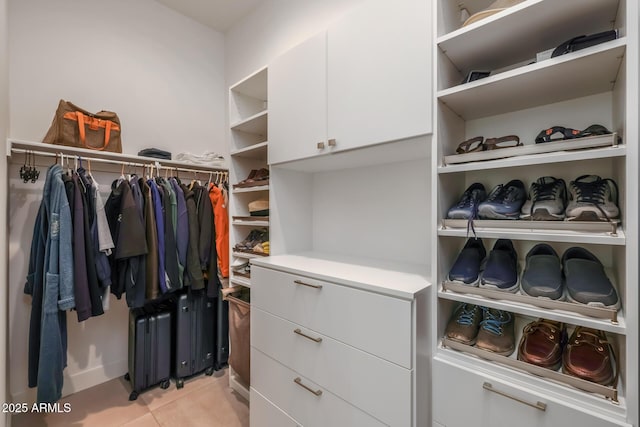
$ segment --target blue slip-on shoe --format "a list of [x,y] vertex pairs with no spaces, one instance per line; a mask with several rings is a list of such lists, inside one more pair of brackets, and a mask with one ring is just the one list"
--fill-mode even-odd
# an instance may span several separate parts
[[566,250],[563,256],[562,261],[566,283],[567,295],[568,300],[574,302],[587,305],[618,309],[620,305],[618,294],[606,274],[603,266],[599,259],[586,249],[579,247],[573,247]]
[[489,288],[497,290],[515,293],[518,289],[518,279],[517,254],[511,241],[507,239],[498,239],[490,253],[486,265],[485,269],[482,273],[479,286],[485,288]]
[[525,188],[523,182],[519,180],[512,180],[504,185],[500,184],[493,189],[485,201],[480,204],[478,208],[478,216],[483,219],[519,219],[521,209],[527,198]]
[[465,191],[459,201],[448,210],[447,215],[447,219],[464,219],[471,220],[476,218],[477,210],[479,205],[486,197],[486,191],[484,185],[480,183],[472,183]]
[[469,286],[477,287],[482,263],[486,255],[486,251],[481,238],[469,238],[462,249],[448,275],[448,280],[454,282]]
[[521,280],[520,287],[523,293],[530,296],[558,300],[564,300],[563,289],[563,280],[559,256],[551,246],[545,243],[541,243],[534,246],[528,253],[526,257],[526,265]]

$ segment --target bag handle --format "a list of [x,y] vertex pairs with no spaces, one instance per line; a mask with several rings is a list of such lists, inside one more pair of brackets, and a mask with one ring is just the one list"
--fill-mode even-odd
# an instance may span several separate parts
[[84,115],[81,111],[76,111],[76,115],[79,128],[80,139],[83,146],[86,148],[92,149],[100,151],[104,150],[108,147],[109,143],[112,124],[111,120],[105,120],[105,138],[104,145],[100,148],[88,147],[86,143],[86,135],[85,126]]

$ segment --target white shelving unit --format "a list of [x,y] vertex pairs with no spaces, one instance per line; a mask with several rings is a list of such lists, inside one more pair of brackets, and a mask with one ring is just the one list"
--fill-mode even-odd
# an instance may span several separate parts
[[[638,3],[630,0],[528,0],[463,28],[460,19],[462,7],[472,15],[489,7],[491,0],[467,0],[460,2],[437,0],[434,6],[436,33],[435,51],[436,127],[432,154],[433,228],[438,233],[432,261],[434,268],[433,326],[434,425],[461,425],[482,420],[482,426],[506,425],[516,416],[523,426],[569,424],[587,426],[638,426],[638,261],[638,145]],[[496,238],[511,239],[521,261],[536,243],[547,242],[561,255],[571,246],[582,246],[596,255],[604,264],[608,275],[616,287],[623,307],[616,311],[505,293],[463,287],[447,282],[447,274],[469,235],[466,226],[445,219],[446,213],[470,184],[481,181],[489,192],[497,184],[520,178],[527,187],[540,176],[555,176],[568,182],[586,173],[616,180],[619,188],[620,223],[611,228],[611,224],[539,223],[532,221],[476,221],[474,229],[489,254]],[[539,318],[561,321],[570,327],[583,326],[605,331],[617,354],[618,383],[611,387],[577,383],[560,372],[542,371],[515,359],[523,325]],[[458,303],[468,303],[508,311],[516,317],[516,351],[509,359],[479,352],[476,348],[452,345],[444,339],[445,328]],[[556,142],[535,146],[531,136],[554,125],[580,129],[598,123],[618,134],[610,136],[610,144],[599,137],[592,140]],[[573,37],[617,28],[619,39],[535,63],[536,54],[552,48]],[[494,137],[511,134],[520,135],[525,147],[506,149],[502,159],[499,151],[455,155],[458,143],[477,136]],[[465,84],[459,84],[470,70],[493,70],[490,77]],[[449,402],[465,400],[465,411],[455,411]]]
[[[246,238],[252,229],[263,229],[269,227],[269,218],[250,217],[248,205],[252,200],[269,200],[269,180],[258,186],[233,188],[235,184],[247,178],[251,171],[268,167],[267,157],[268,149],[268,107],[267,84],[268,72],[265,66],[229,88],[229,111],[231,146],[230,180],[231,184],[230,217],[230,248],[231,254],[230,283],[234,286],[251,287],[251,278],[234,273],[233,264],[238,261],[246,261],[259,255],[233,250],[236,244]],[[249,384],[245,384],[230,366],[229,375],[229,385],[249,401]]]

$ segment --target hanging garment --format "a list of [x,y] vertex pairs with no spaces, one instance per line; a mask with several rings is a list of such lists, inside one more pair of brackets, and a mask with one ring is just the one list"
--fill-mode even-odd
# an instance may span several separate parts
[[91,303],[91,316],[99,316],[104,314],[102,302],[102,294],[98,277],[94,247],[94,242],[91,231],[91,219],[93,216],[90,210],[92,205],[90,201],[91,197],[89,191],[91,187],[87,186],[88,182],[85,181],[80,173],[76,173],[73,177],[74,183],[81,190],[75,195],[81,200],[83,208],[82,212],[83,220],[84,235],[85,257],[89,292]]
[[[145,292],[146,260],[148,251],[146,232],[145,233],[145,247],[147,251],[145,254],[130,258],[131,276],[133,280],[129,281],[131,287],[126,289],[126,298],[128,306],[132,308],[136,308],[143,307],[145,302]],[[144,196],[141,190],[138,177],[134,174],[129,181],[132,195],[135,204],[139,219],[144,231],[145,231],[144,212]]]
[[[63,382],[63,371],[67,363],[67,344],[66,311],[75,307],[73,291],[74,278],[73,274],[72,231],[71,214],[62,177],[62,168],[57,164],[48,168],[43,198],[35,225],[25,293],[32,295],[31,327],[35,325],[34,319],[40,318],[39,327],[30,328],[29,339],[29,387],[37,386],[37,402],[53,403],[60,399]],[[32,346],[33,340],[39,340],[39,344]]]
[[158,250],[157,252],[158,256],[158,273],[159,287],[162,294],[166,293],[168,291],[166,279],[165,262],[165,226],[164,213],[161,196],[162,196],[155,182],[151,179],[147,181],[147,183],[151,190],[155,219]]
[[119,300],[122,294],[135,287],[135,278],[139,275],[137,257],[147,254],[147,245],[145,231],[130,185],[129,181],[122,179],[112,192],[107,202],[105,209],[116,249],[112,255],[113,281],[112,292]]
[[74,175],[69,178],[72,184],[74,193],[73,200],[73,237],[72,241],[73,245],[74,273],[74,293],[76,304],[76,308],[78,323],[91,317],[91,299],[89,289],[84,230],[84,209],[82,199],[80,186],[78,183],[78,177]]
[[184,277],[184,271],[186,267],[187,253],[189,238],[189,232],[188,215],[183,191],[175,178],[170,178],[170,183],[176,194],[177,207],[176,228],[176,243],[178,255],[180,284],[183,285]]
[[206,189],[197,182],[192,183],[192,187],[195,197],[198,215],[198,219],[200,230],[198,245],[199,251],[199,257],[202,271],[208,271],[211,257],[211,250],[216,248],[214,244],[212,248],[212,236],[214,235],[213,226],[213,209]]
[[165,229],[164,233],[165,241],[165,271],[166,275],[167,291],[174,291],[181,288],[182,284],[179,275],[179,268],[176,241],[176,235],[177,201],[176,196],[171,186],[166,180],[159,178],[157,181],[159,191],[163,193],[162,202],[163,200],[163,210],[165,214]]
[[138,182],[144,198],[144,219],[146,240],[148,251],[145,263],[145,294],[147,300],[152,300],[157,298],[159,294],[159,290],[158,283],[159,283],[158,274],[159,269],[158,262],[158,244],[157,229],[156,225],[152,192],[150,187],[145,180],[141,178]]
[[195,198],[195,193],[182,183],[181,187],[185,196],[185,201],[188,217],[189,237],[187,255],[187,263],[185,273],[185,286],[190,286],[194,289],[204,289],[204,280],[200,263],[198,245],[200,232],[198,218],[198,213]]
[[99,184],[90,176],[92,185],[91,189],[95,210],[93,223],[91,227],[92,236],[95,254],[97,271],[102,293],[101,298],[104,311],[108,310],[110,289],[112,283],[110,262],[108,258],[115,246],[112,240],[105,213],[103,200],[99,192]]
[[210,184],[209,195],[214,213],[215,235],[218,263],[221,275],[225,278],[229,277],[229,228],[227,204],[222,190],[213,184]]

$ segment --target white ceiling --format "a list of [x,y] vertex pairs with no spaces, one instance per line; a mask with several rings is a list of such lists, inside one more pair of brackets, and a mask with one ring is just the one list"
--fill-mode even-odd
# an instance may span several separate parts
[[178,12],[218,31],[224,32],[247,15],[265,0],[157,0],[157,1]]

